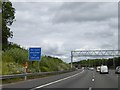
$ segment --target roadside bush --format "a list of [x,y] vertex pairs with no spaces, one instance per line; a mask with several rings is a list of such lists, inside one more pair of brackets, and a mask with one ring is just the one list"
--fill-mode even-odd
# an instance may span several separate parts
[[6,62],[3,63],[2,61],[2,75],[9,75],[10,73],[9,67],[8,67]]
[[7,53],[3,53],[2,57],[2,61],[5,62],[13,62],[14,60],[14,58],[10,55]]
[[47,72],[52,71],[47,67],[43,66],[40,68],[41,72]]
[[2,51],[0,49],[0,75],[2,75]]
[[4,52],[2,52],[2,73],[3,75],[12,74],[17,74],[25,72],[24,71],[24,66],[23,66],[26,60],[27,62],[28,58],[28,54],[27,50],[22,49],[18,48],[12,48],[8,50],[7,50]]
[[5,75],[10,74],[15,74],[24,73],[24,64],[27,60],[28,62],[28,72],[32,73],[37,72],[39,72],[39,70],[42,72],[47,72],[56,71],[67,70],[69,68],[69,64],[64,63],[61,59],[56,58],[49,56],[42,56],[41,61],[40,59],[40,63],[37,61],[28,61],[28,51],[20,48],[12,48],[8,50],[6,50],[6,51],[1,54],[3,54],[2,57],[2,63],[3,67],[2,65],[3,70],[2,70],[3,72],[1,73]]
[[3,62],[4,60],[8,62],[9,61],[15,61],[17,63],[23,64],[24,62],[28,60],[28,52],[25,50],[18,48],[11,48],[10,50],[6,50],[3,54]]
[[57,71],[68,70],[70,68],[69,65],[70,64],[67,64],[60,59],[48,56],[46,56],[42,57],[42,60],[40,62],[40,70],[44,72],[49,71]]
[[2,59],[0,59],[0,75],[2,75]]
[[59,67],[60,65],[59,69],[60,71],[63,70],[68,70],[70,68],[69,65],[68,65],[64,63],[60,63]]

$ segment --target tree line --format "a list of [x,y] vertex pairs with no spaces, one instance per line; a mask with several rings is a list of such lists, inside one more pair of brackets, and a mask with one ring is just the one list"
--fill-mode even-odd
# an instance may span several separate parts
[[114,68],[118,66],[120,66],[120,57],[113,57],[115,58],[101,59],[92,59],[82,60],[77,62],[73,62],[74,65],[76,66],[80,65],[82,67],[98,67],[96,66],[106,65],[110,68]]
[[13,37],[13,33],[10,29],[10,27],[13,23],[15,20],[15,8],[13,7],[11,2],[10,1],[4,2],[0,1],[0,3],[2,7],[2,14],[1,12],[2,19],[2,26],[1,24],[2,28],[2,50],[6,50],[6,49],[10,48],[11,45],[13,45],[13,43],[10,43],[8,40],[8,38],[12,38]]

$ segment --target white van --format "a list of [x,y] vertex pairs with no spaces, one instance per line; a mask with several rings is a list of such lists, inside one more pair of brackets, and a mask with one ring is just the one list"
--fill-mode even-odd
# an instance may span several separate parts
[[107,74],[109,73],[108,67],[104,65],[103,64],[100,68],[100,74],[104,73]]

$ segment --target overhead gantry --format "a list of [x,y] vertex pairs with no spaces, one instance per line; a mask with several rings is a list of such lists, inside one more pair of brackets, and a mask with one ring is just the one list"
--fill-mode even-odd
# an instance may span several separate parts
[[95,56],[99,57],[108,56],[112,56],[113,58],[116,57],[120,57],[120,50],[78,50],[74,51],[71,51],[71,69],[72,67],[73,57],[97,57]]

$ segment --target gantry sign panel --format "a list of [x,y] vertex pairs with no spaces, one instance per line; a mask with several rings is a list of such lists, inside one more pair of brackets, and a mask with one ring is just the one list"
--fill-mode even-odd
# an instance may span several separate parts
[[120,50],[82,50],[80,51],[71,51],[71,57],[78,57],[91,56],[118,56],[119,58],[120,54]]

